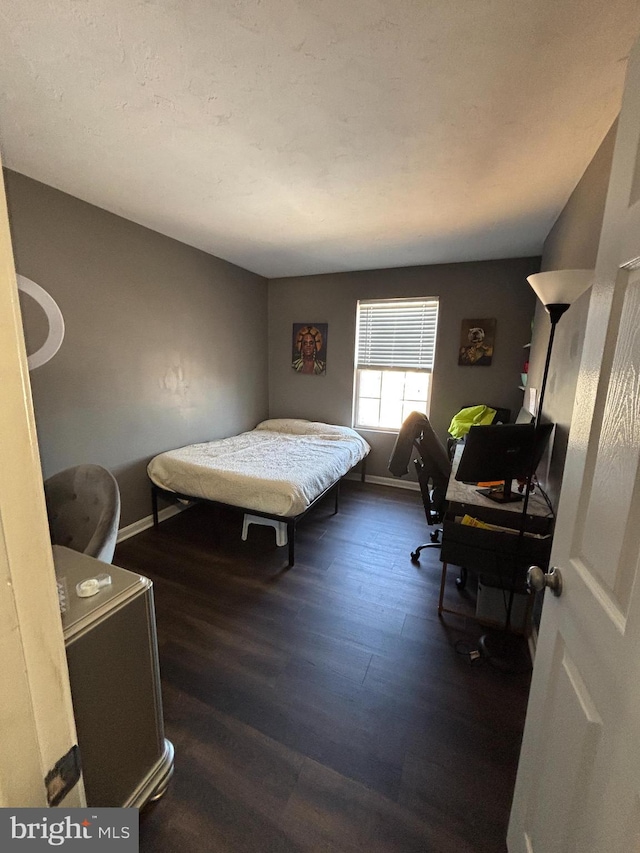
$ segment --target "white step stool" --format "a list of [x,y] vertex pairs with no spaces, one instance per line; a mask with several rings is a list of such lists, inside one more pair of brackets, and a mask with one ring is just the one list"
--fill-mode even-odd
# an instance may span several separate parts
[[286,522],[245,513],[244,516],[242,532],[242,540],[247,540],[248,528],[250,524],[255,524],[273,527],[276,533],[276,542],[277,546],[284,546],[288,544],[287,526]]

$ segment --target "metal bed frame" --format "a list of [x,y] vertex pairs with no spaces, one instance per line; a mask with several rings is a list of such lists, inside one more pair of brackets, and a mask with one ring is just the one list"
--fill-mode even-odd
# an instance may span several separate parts
[[[281,522],[286,522],[287,528],[288,550],[288,567],[293,567],[295,563],[295,538],[297,522],[302,518],[323,499],[333,491],[335,493],[334,516],[339,510],[339,500],[341,477],[317,496],[304,511],[294,516],[283,516],[198,497],[163,489],[155,484],[151,486],[153,522],[153,526],[157,527],[159,523],[158,510],[158,496],[172,503],[176,501],[202,502],[218,508],[233,509],[239,513],[245,513]],[[366,457],[357,464],[361,466],[361,482],[365,483],[366,471]]]

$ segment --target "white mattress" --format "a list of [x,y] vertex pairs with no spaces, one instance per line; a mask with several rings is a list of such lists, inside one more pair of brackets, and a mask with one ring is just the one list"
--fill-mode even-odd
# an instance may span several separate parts
[[161,454],[152,459],[147,468],[151,481],[163,489],[277,515],[293,516],[303,512],[315,498],[368,454],[370,447],[360,435],[350,428],[294,419],[278,419],[261,422],[254,430],[224,439],[191,445]]

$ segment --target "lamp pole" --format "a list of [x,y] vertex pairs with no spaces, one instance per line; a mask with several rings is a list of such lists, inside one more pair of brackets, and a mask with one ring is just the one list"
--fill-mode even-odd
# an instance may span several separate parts
[[[535,453],[541,424],[541,420],[551,358],[555,335],[556,327],[560,319],[571,305],[567,303],[555,303],[545,305],[545,309],[550,316],[551,328],[548,343],[540,393],[535,421],[533,445],[533,453]],[[525,535],[527,513],[531,489],[531,483],[535,473],[533,469],[534,461],[532,457],[525,483],[525,490],[519,530],[514,570],[512,574],[512,580],[505,621],[505,631],[510,629],[512,611],[515,592],[515,585],[518,568],[517,561],[519,554],[520,544]]]
[[549,369],[555,334],[557,324],[562,316],[569,308],[571,304],[565,303],[552,303],[544,306],[550,317],[551,327],[540,393],[535,423],[536,433],[540,425],[544,399],[547,383]]
[[[550,317],[551,327],[535,421],[534,434],[534,448],[536,447],[539,434],[556,327],[560,319],[573,303],[592,283],[593,272],[589,270],[564,270],[556,272],[545,272],[529,276],[528,280]],[[505,625],[502,641],[502,652],[506,651],[506,638],[509,634],[519,563],[520,548],[525,534],[527,514],[532,479],[535,473],[533,469],[534,461],[532,456],[526,480],[524,497],[508,600],[505,617]],[[493,653],[485,634],[480,640],[480,644],[487,657],[500,662],[500,667],[506,669],[510,667],[508,656]]]

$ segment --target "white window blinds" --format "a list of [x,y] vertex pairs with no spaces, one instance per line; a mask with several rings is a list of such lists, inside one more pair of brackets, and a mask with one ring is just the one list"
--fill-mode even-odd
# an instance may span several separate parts
[[358,319],[356,365],[358,369],[387,370],[391,369],[433,371],[438,311],[438,299],[410,299],[374,301],[360,301],[358,307]]

